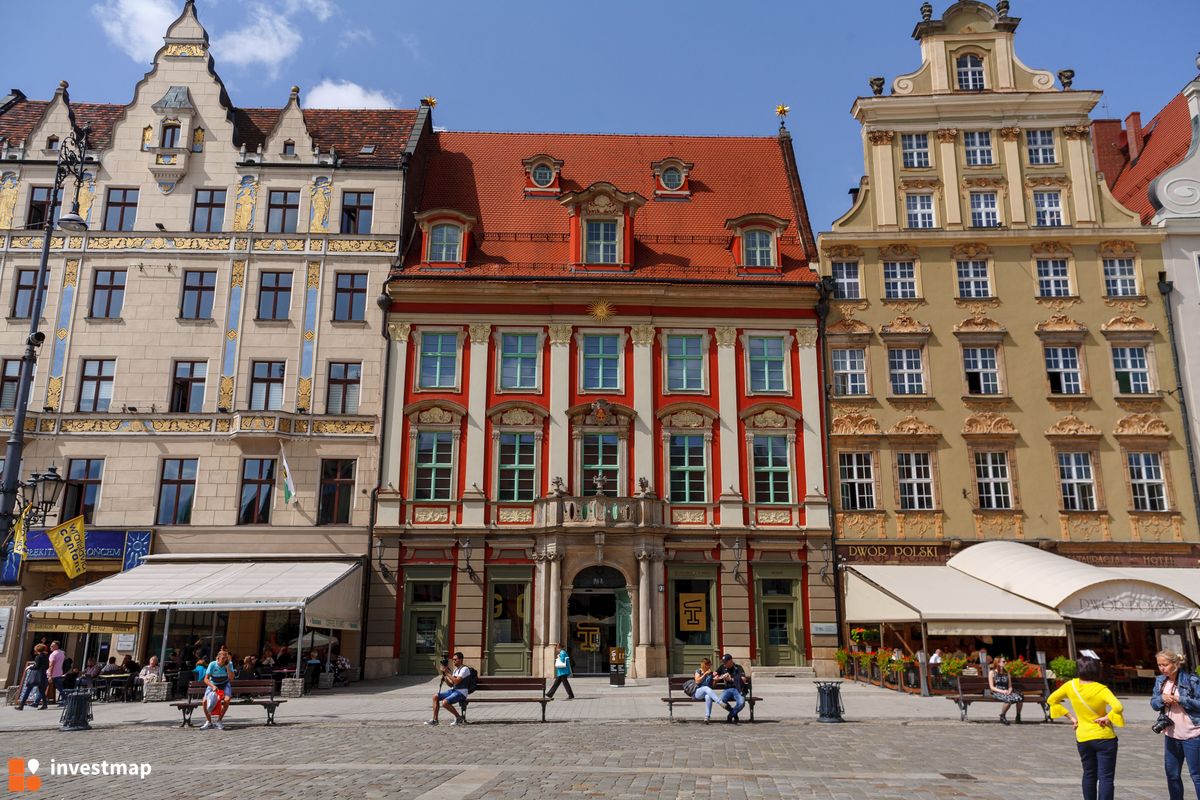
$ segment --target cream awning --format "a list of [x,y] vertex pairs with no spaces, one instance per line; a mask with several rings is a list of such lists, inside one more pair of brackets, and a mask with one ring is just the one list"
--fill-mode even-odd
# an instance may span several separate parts
[[139,629],[139,614],[132,612],[110,612],[101,614],[67,614],[33,615],[30,619],[27,630],[33,632],[78,633],[136,633]]
[[1186,597],[1200,608],[1200,569],[1194,568],[1181,568],[1123,567],[1115,570],[1137,579],[1162,585]]
[[1056,610],[1064,617],[1089,620],[1163,622],[1189,620],[1200,616],[1197,603],[1166,585],[1130,575],[1128,571],[1104,568],[1077,561],[1018,542],[992,541],[967,547],[948,561],[948,566],[994,586]]
[[360,560],[333,560],[308,557],[278,558],[213,557],[151,556],[140,566],[29,606],[29,611],[38,618],[50,613],[78,615],[128,611],[187,610],[247,610],[304,609],[308,626],[358,631],[361,617],[362,571]]
[[1065,636],[1065,625],[1061,616],[1053,610],[1029,601],[946,566],[852,565],[846,571],[846,622],[924,622],[932,635],[982,635]]

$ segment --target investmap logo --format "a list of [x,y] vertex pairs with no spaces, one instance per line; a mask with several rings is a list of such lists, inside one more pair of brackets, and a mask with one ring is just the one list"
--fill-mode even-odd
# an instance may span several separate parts
[[10,793],[29,792],[35,792],[41,788],[41,778],[36,775],[40,765],[38,759],[29,759],[13,758],[8,760],[8,778],[7,785]]
[[[144,781],[150,774],[152,769],[150,763],[102,762],[62,762],[52,759],[43,773],[53,776],[121,776],[136,777]],[[9,758],[8,763],[8,780],[7,785],[9,793],[35,792],[42,788],[42,777],[37,774],[43,765],[36,759]]]

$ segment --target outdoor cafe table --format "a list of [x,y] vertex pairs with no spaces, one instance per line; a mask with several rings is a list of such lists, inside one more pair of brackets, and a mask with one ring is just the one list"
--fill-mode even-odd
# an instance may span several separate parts
[[107,674],[101,674],[94,679],[94,689],[99,690],[99,698],[107,702],[111,697],[112,685],[114,681],[122,681],[133,677],[131,673],[111,673]]

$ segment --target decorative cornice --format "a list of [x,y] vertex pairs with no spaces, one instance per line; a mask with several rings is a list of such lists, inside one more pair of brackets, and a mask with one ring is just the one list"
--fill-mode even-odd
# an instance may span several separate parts
[[1010,419],[1006,416],[992,412],[984,411],[973,414],[965,420],[961,432],[964,437],[1014,437],[1018,436],[1018,430]]
[[1161,418],[1148,414],[1143,413],[1127,415],[1119,420],[1113,430],[1113,435],[1117,437],[1144,437],[1167,438],[1171,436],[1171,431],[1165,422]]
[[929,337],[932,328],[926,323],[921,322],[908,315],[899,315],[892,321],[881,326],[880,332],[881,336],[889,336],[908,335]]
[[974,260],[990,258],[992,254],[990,247],[985,243],[970,242],[972,243],[961,243],[957,245],[952,249],[951,253],[953,260]]
[[869,325],[859,320],[852,318],[845,318],[826,327],[826,337],[845,336],[860,336],[869,337],[874,333],[873,328]]
[[900,420],[887,430],[886,435],[890,437],[896,436],[913,437],[936,437],[941,436],[941,430],[925,422],[913,414]]
[[940,179],[926,178],[910,178],[899,181],[897,185],[897,194],[902,197],[908,192],[913,191],[932,191],[940,199],[943,195],[943,183]]
[[1019,127],[1004,127],[999,130],[1001,139],[1005,141],[1016,141],[1019,139],[1021,131]]
[[1132,314],[1127,314],[1112,318],[1101,326],[1102,332],[1107,335],[1112,334],[1128,334],[1132,333],[1147,334],[1157,332],[1157,327],[1142,318]]
[[863,252],[859,247],[852,245],[835,245],[824,248],[823,253],[831,260],[856,260],[863,258]]
[[954,325],[953,330],[955,334],[992,334],[1003,335],[1008,330],[990,317],[977,315],[965,319]]
[[1062,130],[1065,137],[1069,140],[1082,140],[1087,139],[1090,134],[1090,127],[1086,124],[1072,125],[1064,126]]
[[878,421],[872,416],[862,413],[852,412],[834,418],[832,424],[832,434],[840,436],[881,436],[881,431]]
[[1075,334],[1082,336],[1088,332],[1088,326],[1062,313],[1052,315],[1049,319],[1039,322],[1035,327],[1035,333],[1040,336],[1046,334]]
[[879,250],[879,260],[886,261],[914,260],[919,257],[919,251],[914,247],[906,243],[896,243],[883,246]]
[[732,327],[719,327],[715,329],[715,338],[719,347],[727,347],[731,348],[735,346],[737,339],[737,329]]
[[1062,437],[1079,438],[1098,438],[1103,434],[1100,430],[1082,420],[1072,413],[1057,422],[1051,427],[1045,431],[1045,436],[1049,439]]
[[1035,258],[1039,256],[1055,256],[1072,257],[1074,254],[1071,245],[1063,242],[1053,241],[1045,241],[1033,244],[1031,247],[1031,256]]
[[952,143],[956,141],[958,134],[958,129],[954,128],[943,128],[937,130],[936,135],[939,142],[944,143]]
[[1101,243],[1098,247],[1099,254],[1103,257],[1108,257],[1112,258],[1121,257],[1136,257],[1138,253],[1137,245],[1134,242],[1126,240],[1110,240]]
[[895,134],[892,130],[873,130],[867,132],[868,139],[872,145],[889,145],[893,142]]

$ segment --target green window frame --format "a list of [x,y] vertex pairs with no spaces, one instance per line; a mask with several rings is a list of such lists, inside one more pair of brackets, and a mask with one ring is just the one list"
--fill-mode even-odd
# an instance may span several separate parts
[[584,334],[582,338],[583,380],[583,389],[596,391],[609,390],[618,390],[620,385],[620,340],[618,334]]
[[520,433],[510,432],[500,434],[499,444],[497,500],[501,502],[533,502],[536,494],[536,441],[534,433]]
[[538,382],[537,364],[538,360],[538,333],[502,333],[501,338],[501,388],[510,390],[521,389],[536,389]]
[[620,464],[619,457],[620,440],[616,433],[584,433],[582,439],[581,484],[577,492],[581,496],[594,496],[598,490],[595,484],[595,478],[602,475],[606,478],[606,495],[620,495]]
[[791,471],[789,453],[788,437],[783,435],[773,435],[767,436],[755,435],[752,444],[752,451],[755,493],[754,498],[756,504],[791,504]]
[[755,392],[782,392],[786,390],[785,377],[785,352],[783,336],[751,336],[748,340],[748,354],[751,390]]
[[667,387],[669,391],[699,391],[704,389],[703,374],[703,336],[694,334],[671,334],[666,337],[667,377]]
[[453,437],[451,431],[423,431],[418,433],[416,448],[413,499],[420,501],[444,501],[452,499],[453,475]]
[[675,504],[690,504],[705,503],[707,499],[707,468],[704,436],[697,434],[674,434],[669,437],[669,471],[670,503]]
[[419,373],[419,388],[425,389],[438,388],[454,388],[457,380],[457,368],[458,332],[426,332],[421,334],[421,343]]

